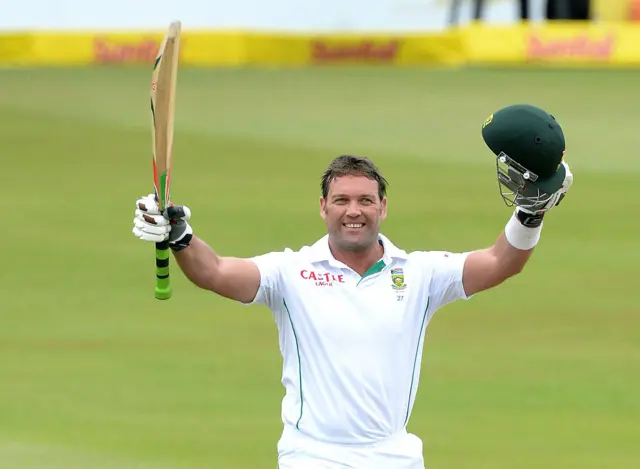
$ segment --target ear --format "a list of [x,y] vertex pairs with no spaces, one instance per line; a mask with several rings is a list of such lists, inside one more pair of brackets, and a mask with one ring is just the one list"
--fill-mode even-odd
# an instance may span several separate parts
[[320,214],[323,219],[326,219],[326,201],[321,195],[319,199],[320,209]]
[[387,200],[386,196],[382,198],[381,205],[381,217],[380,215],[381,220],[385,220],[387,215]]

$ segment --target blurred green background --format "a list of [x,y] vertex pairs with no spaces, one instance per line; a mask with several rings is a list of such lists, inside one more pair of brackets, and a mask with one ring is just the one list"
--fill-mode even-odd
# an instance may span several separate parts
[[[193,229],[222,255],[248,256],[312,243],[325,232],[318,210],[320,175],[334,156],[345,153],[371,156],[389,180],[389,216],[382,231],[403,249],[468,250],[492,245],[511,213],[499,197],[493,158],[480,137],[481,124],[491,112],[509,103],[528,102],[547,108],[563,125],[567,138],[567,157],[576,181],[565,202],[547,216],[541,242],[525,272],[497,288],[440,310],[429,326],[416,407],[408,429],[423,438],[428,469],[631,469],[640,467],[640,302],[638,298],[638,142],[637,95],[640,71],[453,70],[332,67],[300,70],[181,70],[178,89],[172,200],[191,206]],[[269,311],[261,307],[243,307],[193,287],[172,263],[174,298],[164,303],[154,299],[154,248],[131,235],[135,199],[152,191],[150,115],[148,108],[149,69],[145,68],[0,69],[0,126],[4,252],[0,286],[0,469],[253,469],[277,467],[275,445],[280,434],[281,364],[275,327]]]

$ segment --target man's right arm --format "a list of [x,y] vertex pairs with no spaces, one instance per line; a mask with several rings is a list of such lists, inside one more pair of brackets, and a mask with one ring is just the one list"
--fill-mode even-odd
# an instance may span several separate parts
[[174,257],[186,277],[194,284],[200,288],[208,290],[224,297],[244,303],[249,303],[254,300],[260,287],[261,277],[260,272],[256,264],[248,259],[220,256],[203,240],[193,235],[189,244],[186,248],[174,253]]
[[[247,304],[257,301],[265,301],[265,298],[257,298],[263,279],[257,263],[249,259],[219,256],[207,243],[195,236],[187,221],[191,215],[190,208],[181,205],[169,207],[164,214],[160,214],[154,195],[150,194],[137,200],[134,221],[133,233],[136,237],[149,242],[159,242],[168,240],[176,261],[187,278],[197,286],[227,298]],[[269,267],[263,265],[263,269],[269,271]]]

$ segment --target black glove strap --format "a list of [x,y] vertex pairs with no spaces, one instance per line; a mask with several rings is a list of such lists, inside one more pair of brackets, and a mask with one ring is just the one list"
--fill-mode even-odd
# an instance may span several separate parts
[[530,214],[526,212],[516,209],[516,216],[522,225],[526,227],[533,228],[539,227],[543,221],[544,213],[538,215]]
[[186,248],[190,243],[192,239],[192,234],[188,234],[178,241],[174,243],[170,244],[170,246],[173,252],[178,252]]

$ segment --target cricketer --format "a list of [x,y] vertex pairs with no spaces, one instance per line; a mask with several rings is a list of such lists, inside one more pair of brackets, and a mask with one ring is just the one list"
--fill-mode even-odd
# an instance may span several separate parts
[[136,200],[133,234],[148,243],[169,240],[175,259],[185,276],[197,286],[246,305],[267,305],[277,324],[280,350],[283,358],[282,381],[285,391],[281,409],[283,429],[277,445],[279,469],[425,469],[422,440],[407,430],[419,382],[422,351],[426,328],[436,311],[457,299],[468,299],[522,272],[539,240],[547,212],[559,204],[573,183],[573,175],[564,159],[565,139],[561,126],[551,114],[533,105],[515,104],[495,111],[482,125],[482,137],[494,156],[501,197],[514,210],[493,246],[468,252],[417,251],[406,252],[379,231],[387,215],[386,181],[372,161],[363,157],[345,155],[334,158],[322,176],[319,208],[328,232],[315,242],[298,250],[287,249],[247,258],[222,257],[197,236],[190,225],[191,212],[187,206],[172,206],[160,214],[153,194]]

